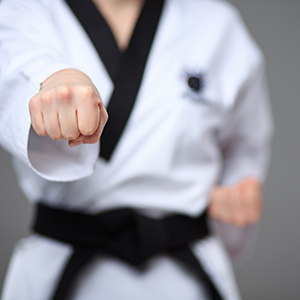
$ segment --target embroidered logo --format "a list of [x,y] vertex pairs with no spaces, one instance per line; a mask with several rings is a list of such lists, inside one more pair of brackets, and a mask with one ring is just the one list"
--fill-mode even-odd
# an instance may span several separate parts
[[204,97],[203,94],[205,87],[205,77],[203,73],[185,73],[184,77],[186,84],[187,88],[185,89],[186,91],[184,96],[186,96],[194,100],[194,101],[206,104],[207,102]]

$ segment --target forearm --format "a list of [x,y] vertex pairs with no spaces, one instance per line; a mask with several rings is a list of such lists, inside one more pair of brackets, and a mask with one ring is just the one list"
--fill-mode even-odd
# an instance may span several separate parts
[[63,181],[75,180],[92,174],[99,150],[99,145],[87,145],[71,150],[67,143],[62,141],[53,141],[46,137],[39,137],[31,128],[31,118],[29,108],[30,99],[40,92],[41,83],[45,82],[52,75],[62,70],[74,68],[69,54],[60,42],[59,35],[46,7],[39,1],[4,1],[0,5],[0,58],[0,72],[1,76],[0,83],[0,142],[1,146],[32,169],[39,175],[48,180]]

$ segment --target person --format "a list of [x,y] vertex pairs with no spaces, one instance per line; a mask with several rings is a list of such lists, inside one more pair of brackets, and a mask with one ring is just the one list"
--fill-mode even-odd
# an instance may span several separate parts
[[[0,140],[2,147],[11,153],[20,185],[25,194],[38,208],[33,234],[16,244],[2,293],[2,300],[81,299],[240,299],[227,253],[238,258],[246,249],[255,223],[259,220],[262,208],[262,185],[268,164],[272,122],[265,80],[263,56],[245,27],[236,9],[229,3],[217,0],[95,0],[91,1],[69,0],[2,0],[0,4]],[[205,224],[208,210],[209,233]]]

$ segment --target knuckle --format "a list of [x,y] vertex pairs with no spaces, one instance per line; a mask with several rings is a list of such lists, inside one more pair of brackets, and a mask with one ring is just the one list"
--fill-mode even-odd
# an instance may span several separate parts
[[80,94],[83,98],[84,99],[89,99],[93,97],[94,93],[94,91],[92,87],[87,85],[83,85],[79,87]]
[[57,91],[57,96],[62,100],[70,100],[72,95],[72,88],[70,86],[66,85],[62,85],[58,87],[56,93]]
[[48,90],[50,91],[45,91],[41,96],[41,97],[43,104],[48,105],[46,106],[50,106],[52,104],[52,100],[54,96],[54,94],[52,90]]
[[33,97],[32,97],[29,103],[29,106],[30,112],[37,110],[38,110],[39,106],[40,97],[36,95]]

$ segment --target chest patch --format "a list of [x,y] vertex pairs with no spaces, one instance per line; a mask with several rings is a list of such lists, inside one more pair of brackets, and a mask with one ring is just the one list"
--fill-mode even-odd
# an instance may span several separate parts
[[201,104],[206,104],[207,102],[204,96],[204,93],[206,84],[205,75],[202,73],[192,73],[186,72],[183,77],[184,80],[186,84],[185,85],[185,89],[184,96],[189,98],[196,102],[203,103]]

